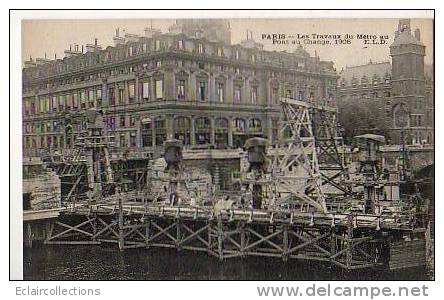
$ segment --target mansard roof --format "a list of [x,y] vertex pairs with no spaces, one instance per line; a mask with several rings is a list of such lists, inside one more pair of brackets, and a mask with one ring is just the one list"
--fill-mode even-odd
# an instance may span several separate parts
[[340,76],[341,80],[346,80],[344,81],[350,82],[354,78],[360,81],[364,76],[370,79],[374,77],[385,78],[386,76],[391,74],[391,66],[390,62],[383,62],[381,63],[369,63],[365,65],[361,65],[357,66],[347,67],[340,72]]

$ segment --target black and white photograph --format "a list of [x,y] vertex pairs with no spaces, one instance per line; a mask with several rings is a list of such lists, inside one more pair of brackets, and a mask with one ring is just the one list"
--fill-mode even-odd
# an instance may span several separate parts
[[189,10],[175,17],[148,11],[131,16],[132,11],[125,11],[125,17],[83,15],[71,10],[69,16],[54,17],[51,11],[39,11],[38,17],[21,18],[19,88],[20,116],[20,140],[21,190],[17,202],[22,218],[20,236],[23,280],[32,281],[313,281],[433,281],[435,277],[435,117],[434,10],[419,10],[418,16],[390,17],[390,11],[376,18],[352,11],[345,17],[274,16],[273,11],[250,17],[228,10],[222,17]]

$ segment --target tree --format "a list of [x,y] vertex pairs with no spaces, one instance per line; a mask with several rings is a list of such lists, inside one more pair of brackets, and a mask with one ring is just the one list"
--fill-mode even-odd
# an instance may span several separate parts
[[339,113],[338,118],[339,122],[343,129],[343,136],[346,144],[351,144],[354,136],[366,133],[371,133],[383,135],[387,137],[388,131],[387,121],[382,106],[378,101],[363,99],[358,100],[350,99],[343,100],[338,103],[338,107]]

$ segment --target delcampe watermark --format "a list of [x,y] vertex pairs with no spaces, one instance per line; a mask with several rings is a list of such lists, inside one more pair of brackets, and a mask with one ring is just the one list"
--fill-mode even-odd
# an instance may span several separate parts
[[417,296],[429,296],[429,287],[425,285],[409,287],[403,286],[394,287],[386,286],[347,286],[333,285],[329,284],[313,284],[306,287],[294,286],[257,286],[257,294],[260,296],[271,297],[269,296],[276,297],[290,296],[297,297],[327,297],[331,296],[352,297],[364,297],[372,299],[379,297],[394,297]]

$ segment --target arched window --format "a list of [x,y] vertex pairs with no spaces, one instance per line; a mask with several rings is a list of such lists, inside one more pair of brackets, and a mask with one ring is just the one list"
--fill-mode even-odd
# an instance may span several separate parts
[[219,148],[224,148],[228,146],[228,120],[225,118],[216,118],[215,121],[215,139],[216,147]]
[[262,132],[261,120],[259,119],[254,118],[249,120],[249,132]]
[[196,144],[202,145],[205,144],[210,144],[211,128],[211,123],[209,118],[205,117],[200,117],[194,120],[195,128],[195,138]]
[[237,131],[238,132],[245,132],[246,130],[246,123],[244,119],[240,118],[237,118],[233,119],[233,125],[232,123],[233,130]]
[[233,140],[233,146],[236,147],[243,147],[244,144],[247,137],[246,134],[246,125],[247,125],[245,120],[241,118],[236,118],[232,120]]
[[155,137],[156,141],[155,140],[156,146],[162,146],[164,142],[166,139],[166,124],[165,119],[161,118],[156,118],[154,124]]
[[191,143],[191,139],[190,132],[191,134],[190,118],[182,116],[181,116],[174,118],[173,125],[174,135],[175,139],[181,140],[183,143],[183,145],[190,145]]

